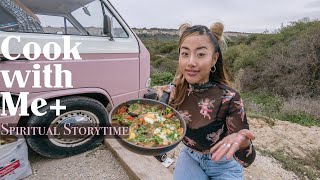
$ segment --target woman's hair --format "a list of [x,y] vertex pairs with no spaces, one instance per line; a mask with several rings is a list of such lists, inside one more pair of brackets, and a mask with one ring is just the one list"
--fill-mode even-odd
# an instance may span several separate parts
[[[189,24],[182,24],[179,28],[180,39],[179,40],[179,54],[180,52],[180,48],[184,40],[189,37],[195,35],[207,35],[214,48],[214,53],[218,52],[219,56],[215,65],[216,69],[212,67],[209,75],[209,81],[215,81],[224,84],[229,84],[225,68],[224,68],[221,50],[226,48],[226,44],[224,38],[223,29],[224,31],[224,25],[219,22],[211,25],[209,30],[208,27],[201,25],[196,25],[192,26]],[[178,66],[174,82],[176,86],[174,91],[174,95],[170,104],[172,107],[176,108],[184,101],[187,89],[189,85]]]

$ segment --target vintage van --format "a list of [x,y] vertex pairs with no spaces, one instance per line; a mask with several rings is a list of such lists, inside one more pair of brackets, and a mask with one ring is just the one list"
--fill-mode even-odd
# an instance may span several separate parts
[[[147,90],[150,84],[150,55],[146,48],[108,0],[0,0],[0,44],[9,36],[20,36],[20,42],[16,39],[11,39],[8,45],[10,56],[21,55],[17,60],[10,60],[0,51],[0,71],[6,71],[14,82],[11,88],[4,84],[4,77],[0,77],[0,92],[11,92],[13,101],[19,106],[22,104],[18,100],[21,92],[29,92],[27,102],[29,116],[12,115],[0,116],[0,123],[6,123],[18,127],[33,127],[42,126],[47,128],[56,127],[61,127],[66,124],[70,124],[75,127],[82,124],[88,124],[93,127],[105,126],[108,120],[106,108],[108,105],[112,107],[130,99],[139,98],[155,94]],[[48,134],[40,137],[41,132],[34,135],[27,136],[27,142],[30,147],[41,155],[56,158],[77,154],[93,148],[102,142],[103,136],[93,135],[88,135],[75,138],[66,138],[65,136]],[[33,42],[42,47],[51,42],[57,43],[62,48],[64,36],[70,36],[70,44],[82,43],[77,48],[82,60],[63,59],[63,48],[59,57],[55,60],[48,60],[43,53],[35,60],[31,60],[25,57],[23,50],[27,43]],[[51,65],[51,73],[50,82],[46,81],[46,86],[43,75],[40,76],[40,82],[34,82],[35,73],[30,73],[25,87],[20,87],[13,76],[14,70],[20,70],[23,78],[26,78],[27,71],[35,71],[42,72],[47,65]],[[54,86],[56,81],[53,68],[55,64],[61,64],[62,69],[72,72],[72,87]],[[33,114],[30,108],[31,103],[38,98],[45,99],[48,104],[39,110],[47,113],[43,116],[37,116]],[[66,106],[66,110],[61,110],[61,114],[56,117],[56,110],[49,108],[57,103],[56,99],[60,99],[61,105]],[[66,80],[67,72],[62,77],[62,85]],[[1,109],[8,110],[3,102]],[[29,52],[34,52],[31,47]]]

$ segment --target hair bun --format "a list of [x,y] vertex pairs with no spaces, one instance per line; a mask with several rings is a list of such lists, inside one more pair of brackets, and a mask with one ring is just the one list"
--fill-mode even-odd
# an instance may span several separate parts
[[227,44],[226,40],[230,39],[224,34],[224,26],[221,22],[217,22],[215,23],[210,26],[210,30],[212,33],[217,39],[220,47],[222,51],[228,50],[227,49]]
[[215,35],[218,40],[221,40],[222,39],[224,34],[223,33],[224,29],[224,25],[220,22],[215,22],[217,23],[212,24],[210,27],[211,32]]
[[192,26],[188,23],[183,23],[185,24],[180,25],[179,30],[179,35],[181,36],[183,33],[185,31]]

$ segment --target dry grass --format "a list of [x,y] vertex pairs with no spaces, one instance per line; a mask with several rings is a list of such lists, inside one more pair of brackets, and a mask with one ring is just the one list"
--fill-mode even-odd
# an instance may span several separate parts
[[247,113],[251,116],[257,116],[268,117],[264,118],[271,126],[276,119],[297,123],[304,126],[320,126],[320,98],[317,99],[313,98],[297,97],[286,99],[277,95],[270,94],[262,92],[258,92],[256,93],[242,93],[242,97],[244,98],[244,102]]
[[310,155],[306,158],[299,158],[293,157],[287,154],[280,150],[273,151],[273,152],[266,150],[264,150],[257,148],[263,155],[267,155],[272,157],[279,161],[283,167],[287,170],[294,172],[300,179],[304,179],[317,180],[320,176],[320,168],[319,170],[320,162],[320,152],[316,151],[310,152]]
[[289,113],[294,111],[297,112],[304,112],[308,114],[312,115],[318,119],[319,121],[320,119],[320,99],[307,98],[299,97],[294,97],[296,98],[292,98],[284,103],[281,111],[284,113]]

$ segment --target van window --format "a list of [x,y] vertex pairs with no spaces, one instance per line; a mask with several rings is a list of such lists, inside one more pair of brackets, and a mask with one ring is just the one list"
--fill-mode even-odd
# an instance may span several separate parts
[[60,34],[77,35],[81,35],[81,32],[70,23],[69,20],[64,17],[58,16],[45,15],[41,15],[37,14],[37,16],[39,19],[41,23],[44,33],[53,34]]
[[119,38],[127,38],[128,36],[128,35],[121,25],[120,24],[116,19],[115,17],[111,16],[112,18],[113,27],[114,37]]
[[112,19],[113,31],[113,38],[128,38],[128,35],[121,25],[108,9],[102,1],[103,0],[88,0],[84,1],[74,0],[69,0],[65,3],[59,3],[58,1],[46,0],[39,1],[13,0],[0,0],[0,31],[9,31],[33,33],[65,34],[75,35],[98,36],[107,36],[103,34],[103,11],[102,7],[104,8],[104,12]]
[[74,18],[89,32],[89,35],[98,36],[105,36],[103,33],[103,13],[102,6],[104,9],[105,14],[109,16],[112,20],[113,34],[114,38],[127,38],[128,36],[127,34],[120,24],[117,20],[110,12],[100,0],[96,0],[84,6],[85,10],[82,8],[80,8],[76,10],[71,13]]

